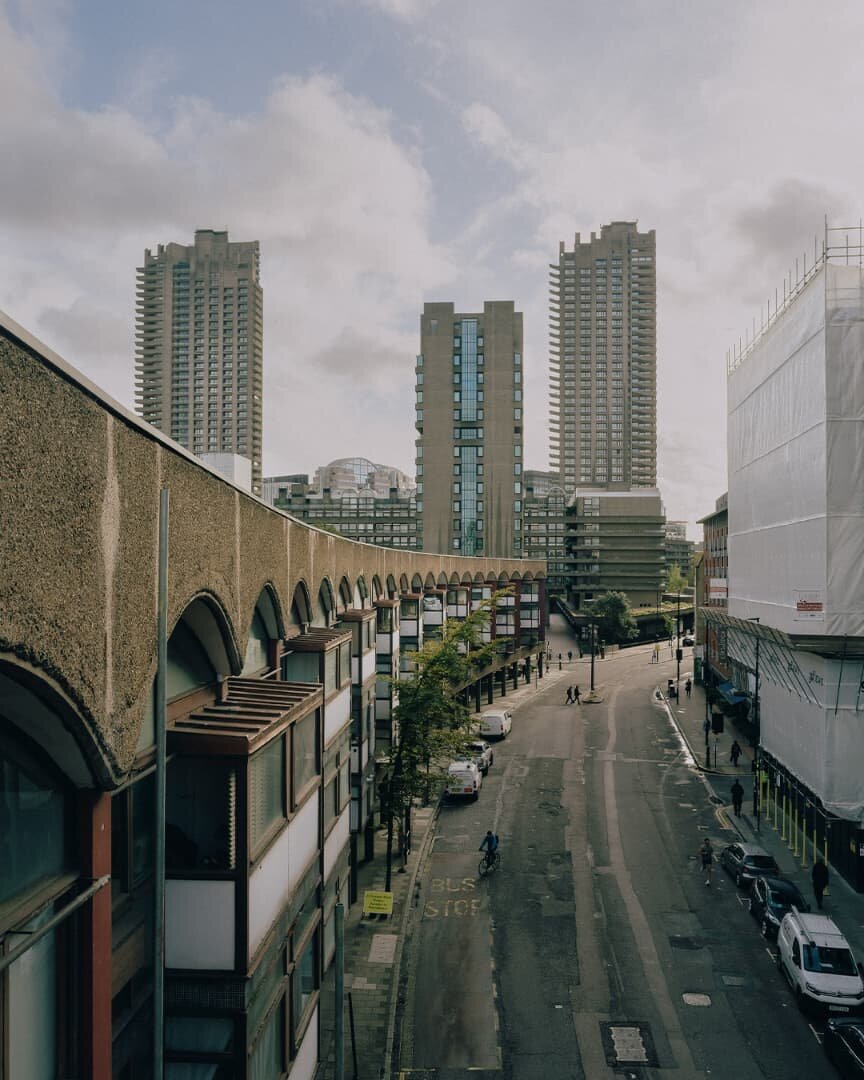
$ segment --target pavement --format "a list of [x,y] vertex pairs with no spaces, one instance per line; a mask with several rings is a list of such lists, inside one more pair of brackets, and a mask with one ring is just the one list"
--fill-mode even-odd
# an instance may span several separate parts
[[[793,838],[791,824],[784,828],[781,810],[775,815],[773,806],[764,807],[758,818],[754,813],[753,799],[755,774],[752,769],[754,751],[745,737],[726,716],[724,734],[705,736],[706,699],[703,686],[694,684],[689,699],[683,690],[688,676],[692,679],[692,650],[686,649],[681,671],[679,700],[669,699],[666,691],[668,679],[676,676],[674,659],[668,657],[668,649],[661,653],[656,694],[662,700],[688,747],[696,765],[717,797],[718,813],[723,823],[730,825],[744,842],[757,844],[773,855],[783,876],[794,882],[815,911],[811,874],[813,862],[812,843],[807,843],[805,852],[801,832]],[[858,960],[864,961],[864,895],[857,893],[829,864],[830,885],[823,898],[823,912],[834,920],[848,941]],[[737,775],[745,791],[741,816],[734,815],[730,789]],[[742,751],[737,768],[730,760],[729,751],[736,737]],[[719,866],[715,866],[715,876],[726,874]],[[646,646],[646,663],[650,663],[650,651]]]
[[[403,871],[392,874],[393,914],[388,917],[363,917],[363,892],[384,890],[386,833],[383,829],[375,833],[375,856],[359,868],[358,900],[345,913],[345,1080],[378,1080],[391,1077],[393,1050],[404,992],[399,983],[402,952],[411,935],[417,915],[416,907],[439,806],[415,807],[412,820],[413,846]],[[684,689],[688,675],[692,680],[692,650],[686,650],[680,673],[680,699],[667,697],[668,679],[677,675],[674,653],[664,645],[657,664],[656,700],[666,708],[716,799],[720,821],[735,830],[743,841],[757,843],[774,856],[783,875],[796,883],[805,898],[812,899],[812,851],[796,850],[782,828],[782,819],[762,816],[758,823],[752,811],[753,777],[753,750],[727,717],[724,734],[712,735],[706,748],[704,725],[706,702],[703,688],[694,684],[688,698]],[[562,704],[568,687],[578,683],[584,697],[590,685],[590,657],[579,658],[574,640],[560,616],[553,616],[548,637],[552,659],[542,681],[535,672],[532,682],[495,699],[516,708],[551,686],[560,687]],[[824,913],[834,918],[859,959],[864,960],[864,900],[837,873],[833,873],[824,898]],[[320,1060],[315,1080],[335,1080],[335,972],[333,964],[322,980],[320,1016]],[[734,816],[730,788],[737,775],[746,791],[742,815]],[[595,656],[595,684],[602,699],[604,668],[615,660],[616,652],[607,649],[604,661]],[[743,751],[737,767],[730,762],[729,750],[736,737]],[[644,645],[626,651],[644,653],[646,664],[651,664],[653,645]],[[572,661],[567,660],[567,649],[575,651]]]

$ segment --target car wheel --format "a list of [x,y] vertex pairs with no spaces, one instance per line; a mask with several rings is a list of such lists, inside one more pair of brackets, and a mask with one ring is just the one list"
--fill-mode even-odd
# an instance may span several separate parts
[[477,801],[479,797],[479,791],[475,790],[472,796],[472,801]]

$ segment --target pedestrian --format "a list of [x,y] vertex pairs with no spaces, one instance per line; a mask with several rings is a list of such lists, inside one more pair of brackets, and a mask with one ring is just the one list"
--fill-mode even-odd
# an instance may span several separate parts
[[573,654],[572,650],[568,650],[568,662],[572,663],[573,655]]
[[711,729],[711,724],[707,715],[703,722],[703,728],[705,740],[706,748],[709,743],[709,736]]
[[602,640],[599,647],[600,649],[600,659],[605,661],[605,644]]
[[688,699],[691,697],[692,687],[692,680],[688,677],[685,683],[685,688],[686,696]]
[[737,740],[734,740],[730,749],[730,760],[737,769],[739,759],[742,752],[742,750]]
[[659,665],[660,647],[659,640],[654,645],[652,662]]
[[573,687],[574,704],[581,704],[580,691],[578,684]]
[[566,699],[565,704],[573,704],[573,692],[572,687],[568,687],[566,694]]
[[816,899],[818,909],[822,911],[823,903],[823,894],[828,886],[830,877],[828,868],[821,856],[819,856],[814,864],[811,874],[814,894]]
[[706,837],[705,838],[699,852],[703,871],[705,875],[705,885],[710,887],[713,859],[713,851],[710,838]]
[[744,794],[744,789],[737,777],[731,788],[731,793],[734,815],[740,817],[741,813]]

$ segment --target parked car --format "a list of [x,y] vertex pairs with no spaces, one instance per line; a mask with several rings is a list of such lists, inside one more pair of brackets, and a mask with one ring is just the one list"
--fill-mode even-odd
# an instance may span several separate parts
[[479,735],[489,738],[505,738],[512,727],[512,713],[506,709],[490,709],[480,715]]
[[494,760],[494,753],[489,743],[482,740],[476,740],[468,743],[468,753],[484,776],[488,774],[489,769]]
[[739,888],[749,887],[755,877],[766,874],[779,877],[780,872],[775,860],[766,850],[757,845],[739,842],[726,846],[720,853],[720,864],[730,873]]
[[695,643],[695,635],[691,632],[686,632],[683,636],[682,641],[683,646],[693,646]]
[[823,1046],[828,1057],[843,1078],[864,1077],[864,1020],[849,1018],[836,1018],[828,1021],[824,1033]]
[[468,798],[474,800],[478,798],[480,789],[482,785],[482,774],[473,760],[462,760],[449,764],[445,794],[449,798]]
[[864,980],[846,939],[831,918],[825,915],[793,911],[784,916],[779,929],[777,941],[777,963],[793,989],[800,1010],[830,1017],[836,1014],[859,1014],[864,1006]]
[[794,883],[784,878],[766,875],[760,875],[755,878],[751,886],[749,900],[749,910],[759,925],[762,935],[767,938],[776,938],[782,918],[794,907],[805,913],[809,911],[809,906]]

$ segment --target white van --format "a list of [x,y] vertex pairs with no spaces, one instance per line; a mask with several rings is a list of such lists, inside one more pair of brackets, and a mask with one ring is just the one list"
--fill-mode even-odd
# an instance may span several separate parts
[[777,941],[778,952],[777,963],[794,990],[799,1008],[826,1016],[860,1013],[864,1007],[864,984],[860,969],[844,936],[830,917],[818,914],[803,913],[794,908],[781,921]]
[[475,800],[479,797],[479,790],[482,784],[482,775],[476,764],[472,761],[464,760],[449,764],[445,794],[449,798],[469,798]]
[[506,709],[491,709],[480,714],[480,721],[478,733],[481,737],[501,739],[505,738],[512,728],[512,713]]

